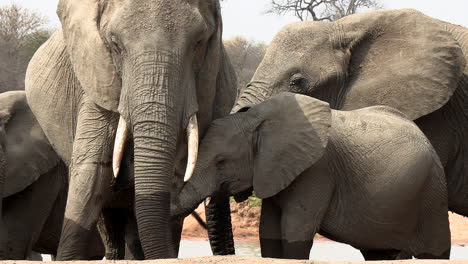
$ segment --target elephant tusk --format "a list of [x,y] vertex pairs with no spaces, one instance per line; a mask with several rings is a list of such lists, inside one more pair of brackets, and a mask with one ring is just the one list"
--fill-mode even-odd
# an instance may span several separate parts
[[211,201],[211,197],[207,197],[204,201],[204,203],[205,207],[209,206],[209,205]]
[[198,151],[198,139],[199,141],[198,124],[196,114],[194,114],[194,115],[190,117],[187,129],[188,154],[187,162],[187,165],[185,174],[184,178],[184,182],[186,182],[192,177],[195,167],[197,161]]
[[125,121],[122,117],[120,117],[116,134],[114,147],[112,164],[113,172],[115,178],[117,177],[120,169],[121,161],[122,161],[125,142],[128,135],[128,127]]

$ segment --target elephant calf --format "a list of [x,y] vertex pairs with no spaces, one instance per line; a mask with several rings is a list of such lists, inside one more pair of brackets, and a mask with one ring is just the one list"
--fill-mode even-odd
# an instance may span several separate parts
[[[46,254],[56,254],[61,231],[64,214],[68,188],[67,169],[54,150],[37,122],[28,105],[24,91],[13,91],[0,94],[0,260],[15,260],[26,259],[31,254],[31,250]],[[94,239],[88,243],[92,245],[89,250],[90,257],[101,258],[104,252],[100,238],[95,231]]]
[[216,199],[222,194],[239,194],[252,188],[257,196],[263,199],[260,229],[261,252],[263,257],[307,259],[309,255],[315,233],[319,233],[337,241],[350,244],[361,251],[366,259],[393,259],[402,251],[418,258],[448,258],[450,253],[450,235],[448,219],[446,180],[439,160],[431,145],[417,126],[398,111],[384,106],[375,106],[352,111],[331,110],[329,104],[303,95],[284,93],[248,109],[213,122],[200,146],[199,159],[193,176],[186,184],[179,195],[172,199],[172,214],[183,215],[189,212],[208,196]]

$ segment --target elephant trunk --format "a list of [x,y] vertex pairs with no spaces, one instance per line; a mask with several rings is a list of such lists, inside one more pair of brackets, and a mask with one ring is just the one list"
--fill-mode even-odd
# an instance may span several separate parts
[[201,202],[206,198],[214,194],[216,187],[213,181],[215,178],[214,172],[215,172],[214,168],[207,167],[203,165],[207,163],[203,160],[199,160],[195,168],[193,177],[187,182],[185,184],[178,195],[174,197],[172,201],[173,203],[172,212],[171,210],[172,215],[178,217],[182,216],[183,217],[187,216],[196,209]]
[[[194,174],[191,180],[186,183],[177,197],[173,197],[173,202],[172,214],[177,217],[185,217],[196,209],[203,200],[215,194],[219,188],[214,181],[216,176],[214,168],[205,166],[210,163],[200,160],[197,163]],[[205,204],[206,208],[207,226],[210,244],[214,255],[230,255],[235,254],[234,242],[232,230],[230,210],[230,202],[229,197],[215,197],[216,201],[210,202]]]
[[231,113],[235,113],[246,107],[250,106],[255,105],[268,99],[271,95],[271,91],[267,87],[266,83],[262,82],[252,81],[246,88],[239,97],[236,103],[231,112]]
[[209,204],[206,207],[207,226],[209,239],[212,250],[214,255],[234,255],[235,251],[233,235],[231,222],[230,205],[230,197],[224,197],[226,198],[217,199],[217,201]]
[[175,55],[165,52],[144,52],[133,60],[129,69],[123,71],[131,74],[123,76],[123,87],[119,109],[123,119],[129,121],[129,129],[133,132],[134,146],[135,207],[138,230],[144,253],[146,259],[152,259],[176,257],[171,245],[170,218],[170,203],[172,179],[174,175],[174,165],[179,131],[183,107],[177,107],[181,103],[176,96],[180,90],[180,67]]

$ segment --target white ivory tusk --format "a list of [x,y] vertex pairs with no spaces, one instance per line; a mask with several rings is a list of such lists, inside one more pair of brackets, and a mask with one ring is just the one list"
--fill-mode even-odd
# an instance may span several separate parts
[[121,116],[119,120],[116,136],[115,139],[113,154],[112,165],[114,175],[115,179],[118,175],[120,169],[121,163],[123,157],[123,153],[126,139],[128,135],[128,127],[125,121]]
[[204,201],[205,208],[207,205],[208,207],[211,201],[211,197],[207,197]]
[[187,165],[185,174],[184,178],[184,182],[186,182],[192,177],[195,167],[197,161],[198,151],[198,139],[199,141],[198,124],[196,114],[194,114],[194,115],[190,117],[187,129],[188,154],[187,162]]

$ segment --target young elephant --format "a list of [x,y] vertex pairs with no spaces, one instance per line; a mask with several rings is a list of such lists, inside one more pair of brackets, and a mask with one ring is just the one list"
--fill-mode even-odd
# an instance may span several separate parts
[[186,184],[179,195],[173,201],[172,214],[183,215],[191,211],[205,198],[221,193],[238,194],[253,187],[257,196],[263,199],[260,232],[262,257],[291,258],[307,259],[309,255],[315,233],[319,233],[337,241],[350,244],[361,251],[366,259],[383,259],[394,258],[401,250],[419,258],[448,258],[450,251],[450,235],[448,219],[446,180],[440,162],[432,147],[418,127],[393,108],[376,106],[348,112],[331,110],[328,103],[303,95],[284,93],[242,112],[214,121],[202,142],[194,175]]
[[[24,90],[0,93],[0,260],[15,260],[26,259],[31,254],[31,250],[46,254],[56,254],[61,231],[67,195],[68,181],[67,177],[68,171],[52,147],[28,106]],[[89,242],[89,255],[96,258],[102,258],[104,251],[100,237],[94,232],[93,240]]]

